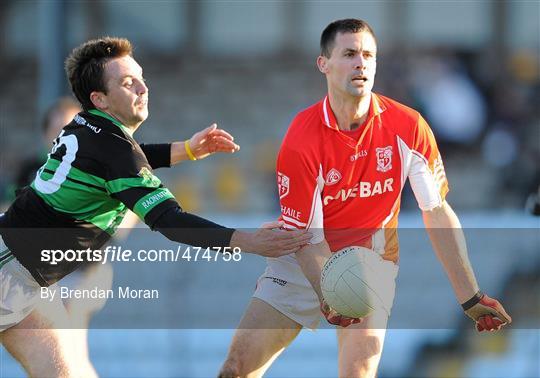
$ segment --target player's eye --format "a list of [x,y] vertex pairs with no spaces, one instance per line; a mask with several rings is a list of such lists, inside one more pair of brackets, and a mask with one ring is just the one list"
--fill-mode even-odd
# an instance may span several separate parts
[[131,88],[133,84],[132,80],[128,80],[126,81],[125,81],[123,85],[127,88]]

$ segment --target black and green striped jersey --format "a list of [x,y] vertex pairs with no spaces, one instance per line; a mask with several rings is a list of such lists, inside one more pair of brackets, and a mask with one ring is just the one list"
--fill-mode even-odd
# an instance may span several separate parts
[[[129,134],[129,130],[106,114],[96,110],[76,116],[71,124],[66,126],[55,142],[53,149],[45,165],[39,170],[31,187],[45,202],[54,209],[63,213],[70,214],[73,218],[87,222],[102,230],[112,234],[122,219],[127,207],[134,211],[141,219],[150,224],[167,206],[175,206],[176,202],[166,201],[174,198],[168,189],[164,188],[160,181],[152,172],[152,167],[141,147]],[[168,156],[170,161],[170,146],[168,146]]]
[[16,257],[32,274],[41,285],[50,284],[77,268],[78,262],[66,263],[61,267],[49,265],[40,261],[40,251],[44,249],[99,249],[115,231],[128,208],[133,211],[150,226],[167,210],[179,206],[171,193],[153,173],[153,169],[170,165],[170,145],[139,145],[132,137],[128,129],[106,114],[96,110],[78,114],[71,123],[66,126],[56,140],[46,162],[38,171],[30,187],[23,190],[4,216],[2,235],[7,245]]

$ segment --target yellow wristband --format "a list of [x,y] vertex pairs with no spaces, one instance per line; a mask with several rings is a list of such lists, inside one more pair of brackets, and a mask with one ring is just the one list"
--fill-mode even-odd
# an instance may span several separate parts
[[194,161],[197,160],[197,159],[192,152],[189,144],[190,140],[186,140],[184,144],[185,148],[185,150],[190,160]]

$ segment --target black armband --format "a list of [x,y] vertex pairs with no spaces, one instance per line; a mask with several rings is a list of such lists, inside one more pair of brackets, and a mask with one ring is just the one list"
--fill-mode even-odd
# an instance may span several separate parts
[[483,293],[479,290],[474,296],[461,305],[464,311],[467,311],[478,303],[479,303],[482,298],[484,295],[484,293]]
[[152,230],[158,231],[170,240],[189,245],[207,248],[218,247],[224,248],[230,246],[230,241],[235,229],[228,228],[215,223],[190,213],[185,212],[179,207],[175,207],[167,210],[151,225]]
[[163,167],[171,167],[171,143],[165,143],[163,144],[141,144],[139,145],[143,151],[152,169],[155,169]]

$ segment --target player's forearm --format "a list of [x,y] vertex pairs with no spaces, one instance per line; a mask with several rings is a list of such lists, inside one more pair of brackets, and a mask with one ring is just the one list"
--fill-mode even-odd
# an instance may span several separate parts
[[329,247],[326,241],[324,240],[317,244],[311,244],[304,247],[296,253],[297,260],[304,274],[316,292],[320,300],[322,299],[322,294],[320,286],[320,277],[323,266],[331,255]]
[[174,207],[164,212],[151,226],[152,229],[159,232],[170,240],[181,243],[206,248],[220,247],[223,248],[231,246],[231,237],[236,230],[225,227],[193,214],[185,212],[179,207]]
[[457,299],[461,304],[468,300],[479,290],[477,282],[471,265],[468,256],[465,238],[457,216],[446,202],[441,207],[428,211],[423,212],[424,222],[433,247],[436,254],[446,272],[455,292]]
[[173,142],[171,145],[171,166],[179,163],[186,160],[190,160],[185,148],[184,142],[183,141],[181,142]]
[[148,161],[152,169],[157,169],[163,167],[171,167],[171,144],[169,143],[148,144],[142,143],[140,146]]

